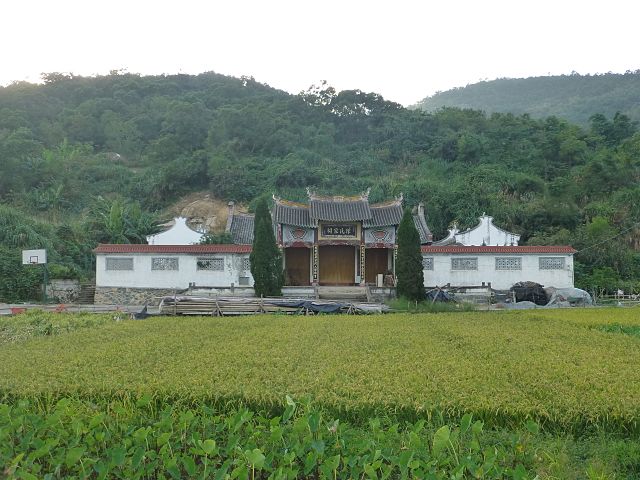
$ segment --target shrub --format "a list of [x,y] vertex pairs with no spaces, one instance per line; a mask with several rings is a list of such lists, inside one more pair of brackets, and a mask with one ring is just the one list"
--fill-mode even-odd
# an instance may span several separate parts
[[254,229],[254,237],[250,259],[250,265],[251,271],[254,281],[254,289],[257,296],[280,296],[284,278],[282,270],[282,258],[281,253],[276,243],[271,216],[269,212],[266,199],[261,199],[256,206]]
[[425,297],[423,269],[419,234],[415,226],[410,210],[406,209],[398,229],[398,250],[396,262],[397,288],[397,293],[399,297],[405,297],[410,300],[417,301],[422,301]]

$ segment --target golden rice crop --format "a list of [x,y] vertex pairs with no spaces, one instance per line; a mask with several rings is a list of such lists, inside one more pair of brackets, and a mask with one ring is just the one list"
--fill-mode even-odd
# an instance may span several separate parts
[[0,391],[12,396],[77,394],[91,396],[150,393],[161,398],[208,399],[214,401],[241,399],[254,404],[279,405],[286,394],[299,398],[309,396],[323,405],[344,411],[407,412],[436,411],[458,417],[467,412],[500,423],[531,417],[564,428],[591,426],[636,430],[640,411],[640,339],[626,334],[604,332],[592,327],[612,323],[640,326],[640,311],[615,309],[578,309],[519,312],[477,312],[445,314],[396,314],[380,316],[328,316],[308,317],[266,316],[235,318],[189,318],[171,317],[111,323],[54,337],[38,338],[0,347]]

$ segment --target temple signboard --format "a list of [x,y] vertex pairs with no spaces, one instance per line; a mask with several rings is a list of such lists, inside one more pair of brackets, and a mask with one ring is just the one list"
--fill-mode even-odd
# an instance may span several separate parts
[[321,233],[322,237],[331,238],[353,238],[357,237],[357,224],[322,224],[321,227]]

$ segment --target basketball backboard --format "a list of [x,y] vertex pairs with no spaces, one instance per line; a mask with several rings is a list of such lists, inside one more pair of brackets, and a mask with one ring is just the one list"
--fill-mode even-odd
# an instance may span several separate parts
[[23,265],[38,264],[47,264],[47,259],[46,250],[42,249],[36,250],[22,250],[22,261]]

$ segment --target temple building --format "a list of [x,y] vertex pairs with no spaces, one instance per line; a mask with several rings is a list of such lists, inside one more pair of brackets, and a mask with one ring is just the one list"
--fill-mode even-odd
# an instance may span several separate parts
[[[370,286],[383,287],[393,294],[397,245],[397,229],[403,217],[403,196],[381,203],[369,203],[369,190],[357,196],[323,196],[309,191],[306,202],[294,202],[274,196],[271,212],[276,240],[282,251],[285,282],[291,292],[299,292],[300,288],[316,292],[324,286],[342,286],[371,291]],[[198,232],[185,231],[183,219],[176,219],[173,231],[150,238],[150,245],[99,245],[96,249],[96,303],[144,303],[165,294],[197,287],[210,288],[220,292],[239,289],[251,294],[253,285],[249,257],[253,243],[254,215],[236,212],[234,203],[230,201],[226,229],[232,243],[220,245],[194,245]],[[518,246],[519,235],[496,227],[489,216],[483,215],[477,227],[460,233],[455,226],[444,240],[434,242],[425,217],[424,206],[420,204],[413,210],[413,220],[420,236],[425,287],[486,285],[495,289],[509,289],[514,283],[527,280],[561,288],[573,286],[573,257],[575,250],[568,246]],[[179,230],[184,234],[185,242],[175,244],[174,233]]]
[[378,275],[392,275],[395,268],[394,262],[397,228],[403,216],[402,196],[386,203],[369,204],[368,192],[353,197],[333,196],[322,196],[309,192],[308,203],[296,203],[274,197],[273,221],[276,227],[277,242],[283,248],[285,283],[289,285],[355,285],[374,284]]
[[[288,201],[274,196],[272,215],[277,241],[283,252],[283,266],[285,274],[285,285],[305,286],[312,285],[355,285],[376,284],[379,275],[393,275],[395,271],[396,232],[403,215],[403,196],[386,202],[370,204],[368,191],[356,196],[320,196],[308,190],[308,201],[304,203]],[[231,201],[227,228],[236,244],[251,244],[253,240],[253,215],[235,213],[235,206]],[[424,245],[433,240],[424,215],[424,207],[421,203],[414,212],[413,219]]]

